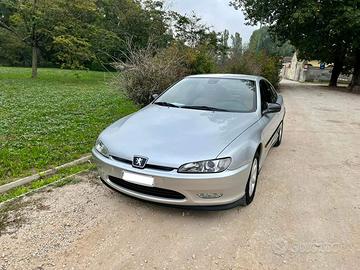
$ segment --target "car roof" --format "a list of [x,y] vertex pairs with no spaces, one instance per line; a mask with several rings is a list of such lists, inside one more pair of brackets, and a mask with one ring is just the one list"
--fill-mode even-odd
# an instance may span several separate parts
[[242,74],[202,74],[200,75],[192,75],[185,77],[188,78],[210,78],[229,79],[244,79],[257,81],[263,79],[263,77],[259,76],[250,75]]

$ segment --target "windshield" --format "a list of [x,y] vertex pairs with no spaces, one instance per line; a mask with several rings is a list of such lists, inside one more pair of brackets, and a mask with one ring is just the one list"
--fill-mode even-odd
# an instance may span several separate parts
[[165,106],[182,107],[192,109],[225,111],[242,112],[252,112],[256,110],[256,85],[255,81],[244,79],[205,78],[186,78],[173,86],[157,99],[155,104]]

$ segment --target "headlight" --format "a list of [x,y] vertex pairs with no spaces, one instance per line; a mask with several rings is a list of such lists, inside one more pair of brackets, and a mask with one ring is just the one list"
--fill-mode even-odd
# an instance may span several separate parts
[[109,157],[109,152],[106,146],[98,139],[96,142],[95,149],[101,154],[106,157]]
[[231,162],[231,158],[224,158],[220,159],[210,160],[205,161],[193,162],[182,165],[178,170],[179,173],[217,173],[225,171],[229,166]]

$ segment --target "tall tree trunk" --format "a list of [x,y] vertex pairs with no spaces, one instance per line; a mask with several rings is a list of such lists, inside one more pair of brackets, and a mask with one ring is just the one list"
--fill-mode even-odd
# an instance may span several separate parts
[[343,70],[344,58],[342,57],[338,57],[334,62],[334,66],[332,71],[331,78],[329,84],[330,87],[335,87],[337,86],[337,82],[340,75]]
[[360,50],[357,50],[355,53],[355,58],[353,75],[352,80],[350,85],[351,87],[352,92],[359,93],[360,93]]
[[36,78],[37,76],[38,60],[38,50],[36,46],[34,45],[33,44],[32,51],[32,78]]

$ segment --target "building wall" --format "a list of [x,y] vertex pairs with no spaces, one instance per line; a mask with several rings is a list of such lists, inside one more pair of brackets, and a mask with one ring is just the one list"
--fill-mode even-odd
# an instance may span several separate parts
[[301,79],[298,81],[307,82],[317,82],[330,81],[331,76],[332,68],[327,68],[322,70],[318,68],[314,67],[308,67],[308,69],[303,69]]
[[[303,82],[326,82],[330,81],[332,69],[332,67],[328,67],[324,69],[320,69],[319,67],[307,66],[307,61],[298,61],[296,52],[294,54],[291,63],[284,63],[281,72],[281,77],[291,80]],[[338,80],[345,83],[349,83],[351,81],[351,77],[343,75]]]

